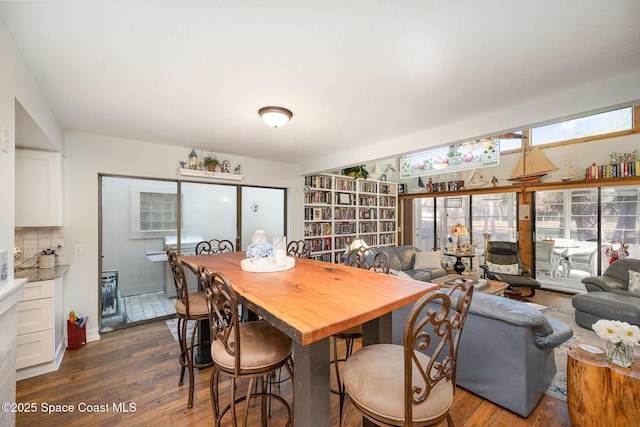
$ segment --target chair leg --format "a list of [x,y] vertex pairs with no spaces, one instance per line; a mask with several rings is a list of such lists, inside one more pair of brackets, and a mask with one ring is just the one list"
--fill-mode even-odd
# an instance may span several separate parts
[[[187,345],[186,357],[188,366],[189,380],[189,388],[188,403],[187,408],[193,408],[194,386],[194,350],[195,338],[197,335],[199,323],[197,320],[195,323],[193,332],[190,339],[190,343]],[[186,334],[186,327],[187,323],[185,320],[185,325],[184,329]]]
[[345,362],[352,353],[353,352],[354,340],[353,338],[339,338],[344,339],[345,343],[345,351],[344,358],[338,357],[337,344],[337,337],[333,337],[333,358],[332,362],[334,366],[335,373],[337,385],[337,390],[330,390],[334,393],[339,395],[339,413],[341,418],[344,406],[345,394],[344,384],[342,384],[339,366],[340,362]]
[[186,349],[185,332],[182,326],[186,324],[186,320],[179,317],[177,324],[177,329],[178,339],[180,347],[180,353],[179,360],[181,367],[181,372],[179,381],[178,385],[181,386],[183,385],[185,371],[185,367],[186,359],[185,361]]

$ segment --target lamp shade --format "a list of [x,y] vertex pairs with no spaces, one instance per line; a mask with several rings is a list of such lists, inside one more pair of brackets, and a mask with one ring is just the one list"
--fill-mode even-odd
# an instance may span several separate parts
[[467,235],[469,234],[468,230],[466,226],[462,224],[456,224],[451,230],[451,234],[458,236],[463,235]]
[[258,113],[266,124],[275,128],[280,127],[284,125],[292,118],[293,114],[291,111],[282,107],[271,106],[267,107],[264,107],[259,110]]
[[457,252],[461,252],[460,236],[463,235],[467,235],[469,234],[468,230],[466,226],[462,224],[456,224],[451,230],[451,234],[456,235],[457,237]]
[[362,239],[358,238],[353,241],[349,246],[346,251],[347,253],[354,250],[364,249],[368,249],[369,247],[367,243]]

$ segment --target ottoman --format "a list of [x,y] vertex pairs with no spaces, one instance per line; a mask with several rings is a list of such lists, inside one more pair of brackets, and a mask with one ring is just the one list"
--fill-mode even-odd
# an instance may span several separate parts
[[617,320],[640,326],[640,298],[636,298],[632,296],[610,292],[601,291],[603,292],[590,292],[574,296],[572,300],[572,304],[575,309],[575,320],[578,325],[590,329],[595,322],[601,319]]

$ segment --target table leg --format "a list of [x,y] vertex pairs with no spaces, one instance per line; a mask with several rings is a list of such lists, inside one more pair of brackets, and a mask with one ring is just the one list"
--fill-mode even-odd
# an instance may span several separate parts
[[328,337],[314,343],[304,346],[294,340],[294,385],[293,389],[294,399],[294,426],[315,427],[329,427],[331,410],[330,405],[330,342]]

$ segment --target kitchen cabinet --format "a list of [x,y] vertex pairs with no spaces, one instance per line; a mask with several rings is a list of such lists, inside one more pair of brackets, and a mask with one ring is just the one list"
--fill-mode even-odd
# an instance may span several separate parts
[[54,152],[20,149],[16,149],[15,162],[15,227],[63,227],[63,190],[62,167],[62,157],[60,153]]
[[22,379],[58,369],[65,349],[64,336],[65,325],[63,311],[63,280],[61,276],[52,280],[47,280],[28,282],[24,287],[24,294],[17,306],[16,366],[18,379]]

